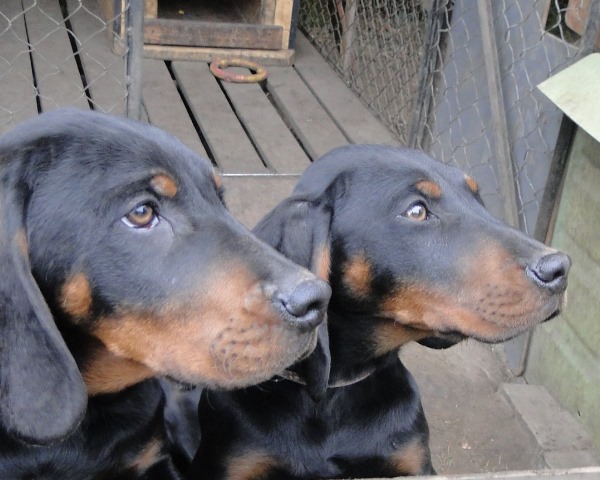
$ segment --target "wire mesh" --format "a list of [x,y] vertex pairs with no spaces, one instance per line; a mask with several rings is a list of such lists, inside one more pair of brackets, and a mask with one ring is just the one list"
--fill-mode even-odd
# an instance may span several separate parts
[[420,61],[427,17],[427,6],[421,0],[310,0],[301,2],[299,18],[299,26],[309,37],[321,53],[343,77],[365,103],[371,107],[401,139],[405,140],[412,116],[413,102],[418,88]]
[[128,2],[117,2],[110,0],[99,2],[95,0],[5,0],[0,5],[0,110],[0,133],[24,119],[41,112],[64,106],[72,106],[120,114],[124,112],[127,95],[126,54],[127,42],[123,33]]
[[[490,106],[493,99],[501,94],[507,141],[510,148],[508,167],[515,185],[519,223],[523,230],[533,234],[563,114],[535,86],[577,59],[579,37],[586,21],[590,0],[495,0],[490,3],[492,32],[481,29],[481,0],[303,0],[298,24],[323,55],[362,99],[398,136],[403,143],[424,149],[443,162],[457,165],[477,178],[484,201],[493,214],[502,217],[506,192],[501,190],[499,148],[495,143],[494,131],[498,123]],[[483,41],[491,40],[496,44],[501,92],[490,91],[489,78],[493,74],[484,56]]]

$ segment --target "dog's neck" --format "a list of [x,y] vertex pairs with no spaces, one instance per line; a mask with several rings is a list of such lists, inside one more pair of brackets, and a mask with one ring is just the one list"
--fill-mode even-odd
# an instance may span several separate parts
[[118,356],[111,352],[96,338],[79,330],[76,326],[70,326],[65,322],[59,326],[64,339],[77,364],[87,389],[89,396],[116,393],[136,384],[155,376],[154,372],[146,366],[134,361]]
[[376,370],[389,355],[398,351],[402,344],[399,344],[392,348],[384,350],[378,349],[374,342],[374,329],[381,320],[365,314],[347,314],[341,315],[331,309],[328,313],[328,326],[331,357],[330,384],[333,384],[363,377]]

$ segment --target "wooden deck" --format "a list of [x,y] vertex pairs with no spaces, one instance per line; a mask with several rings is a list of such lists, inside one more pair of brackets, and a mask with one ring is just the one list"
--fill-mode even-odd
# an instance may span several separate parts
[[[316,158],[334,147],[349,143],[397,143],[397,138],[369,112],[303,36],[299,36],[296,43],[295,64],[291,66],[267,67],[269,79],[263,84],[233,84],[219,81],[210,73],[207,63],[145,59],[143,65],[143,103],[146,120],[176,135],[186,144],[212,161],[224,175],[230,209],[250,227],[273,205],[290,192],[299,174]],[[63,18],[57,0],[37,0],[37,8],[27,9],[32,0],[25,0],[24,12],[19,12],[20,2],[10,1],[0,7],[0,11],[13,21],[11,27],[16,34],[0,36],[1,56],[11,60],[11,69],[1,80],[0,106],[14,113],[9,117],[0,113],[0,133],[22,120],[37,113],[68,105],[86,109],[92,108],[123,115],[125,94],[125,65],[123,59],[112,53],[96,2],[84,1],[82,7],[77,0],[69,0],[69,21],[75,37],[78,55],[74,55],[68,31],[55,21]],[[33,47],[31,59],[26,54],[25,27]],[[40,94],[36,104],[35,85]]]

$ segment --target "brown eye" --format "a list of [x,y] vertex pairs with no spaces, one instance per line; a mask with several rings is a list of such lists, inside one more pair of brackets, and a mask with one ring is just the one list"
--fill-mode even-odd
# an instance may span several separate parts
[[158,222],[158,217],[154,207],[149,204],[140,204],[128,213],[123,219],[124,223],[133,228],[145,229],[149,229],[155,226]]
[[425,221],[428,217],[428,211],[426,207],[423,203],[419,202],[410,206],[402,215],[404,217],[412,220],[419,221]]

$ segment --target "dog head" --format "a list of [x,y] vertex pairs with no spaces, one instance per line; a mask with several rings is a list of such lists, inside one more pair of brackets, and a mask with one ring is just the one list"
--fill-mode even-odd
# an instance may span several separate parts
[[96,113],[64,110],[42,115],[19,126],[0,141],[0,208],[2,277],[0,284],[1,371],[0,422],[10,434],[31,442],[48,443],[69,433],[77,424],[86,406],[86,394],[113,393],[152,376],[165,376],[184,382],[228,389],[264,381],[315,347],[317,325],[322,321],[330,292],[329,286],[255,238],[226,212],[219,180],[208,163],[165,132],[145,124]]
[[[512,337],[556,315],[563,304],[570,265],[569,257],[530,238],[493,217],[483,207],[476,182],[459,170],[436,161],[420,151],[372,145],[354,145],[335,149],[311,165],[302,176],[291,197],[280,204],[254,229],[262,239],[275,238],[273,246],[303,265],[310,265],[331,283],[333,295],[327,312],[332,355],[354,361],[361,357],[378,356],[397,349],[406,342],[416,340],[435,346],[446,346],[469,336],[485,342],[499,342]],[[305,241],[296,246],[299,230],[305,237],[321,240]]]

